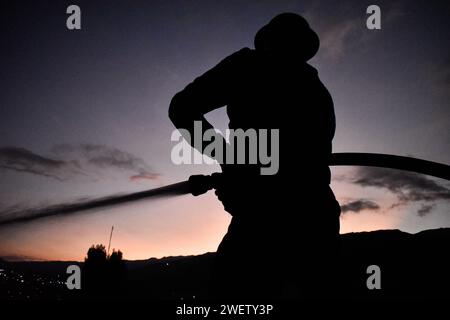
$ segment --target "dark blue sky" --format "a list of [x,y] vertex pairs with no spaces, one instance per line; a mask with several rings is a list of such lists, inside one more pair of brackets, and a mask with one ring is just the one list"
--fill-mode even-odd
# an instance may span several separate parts
[[[450,43],[449,38],[450,4],[446,1],[107,1],[19,1],[2,1],[1,9],[2,23],[0,130],[0,207],[31,206],[91,196],[144,189],[184,179],[194,173],[216,171],[216,166],[175,166],[170,159],[172,125],[166,114],[171,97],[188,83],[227,56],[245,46],[252,47],[254,33],[275,15],[288,10],[303,14],[321,37],[321,48],[318,55],[311,61],[334,98],[337,120],[337,128],[334,144],[334,152],[352,151],[377,152],[411,156],[450,164]],[[204,199],[198,218],[210,234],[175,253],[176,244],[163,246],[163,239],[170,238],[173,231],[162,234],[163,230],[185,230],[181,225],[166,225],[159,228],[162,238],[153,239],[155,254],[198,252],[215,248],[228,219],[211,195]],[[387,226],[415,230],[428,226],[450,225],[448,201],[440,199],[433,215],[417,220],[415,206],[405,208],[409,218],[375,220],[391,222],[385,225],[368,219],[373,228]],[[144,243],[150,241],[143,233],[157,229],[148,222],[148,229],[138,229],[130,223],[121,226],[125,233],[141,235],[123,242],[133,243],[133,258],[151,255]],[[159,218],[163,209],[174,211],[171,220],[190,225],[198,221],[180,210],[183,206],[195,209],[200,202],[186,204],[174,201],[169,209],[160,204],[152,209]],[[382,11],[382,30],[372,31],[365,28],[366,9],[369,4],[378,4]],[[80,5],[82,13],[82,30],[70,31],[66,29],[66,7],[70,4]],[[30,237],[49,233],[48,243],[60,234],[44,224],[24,227]],[[27,242],[14,242],[7,231],[2,238],[10,244],[5,252],[21,251],[24,255],[37,250],[25,249]],[[341,186],[337,192],[345,203],[349,198],[368,196],[350,186]],[[224,110],[212,113],[210,119],[223,129],[227,122]],[[95,240],[113,222],[122,221],[118,212],[114,221],[105,220],[102,231],[84,231]],[[90,220],[76,220],[79,230],[89,230]],[[138,224],[145,220],[140,212],[133,221]],[[102,163],[92,161],[92,156],[102,156]],[[65,161],[60,166],[46,160]],[[388,208],[387,200],[378,200]],[[72,252],[66,256],[77,256],[78,252]],[[74,230],[66,223],[64,229]],[[76,160],[82,167],[73,166]],[[348,174],[349,170],[334,173]]]

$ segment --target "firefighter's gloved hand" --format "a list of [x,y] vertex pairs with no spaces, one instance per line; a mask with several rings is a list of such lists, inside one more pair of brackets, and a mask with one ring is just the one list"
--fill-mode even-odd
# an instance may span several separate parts
[[201,175],[193,175],[189,177],[190,191],[192,195],[197,196],[205,193],[214,187],[212,181],[211,176]]

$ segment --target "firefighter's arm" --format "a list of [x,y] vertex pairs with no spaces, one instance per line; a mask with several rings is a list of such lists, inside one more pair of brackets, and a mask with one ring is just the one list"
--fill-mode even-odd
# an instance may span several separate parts
[[[206,130],[213,129],[212,125],[205,119],[204,115],[209,112],[224,106],[228,104],[233,90],[233,84],[238,76],[243,62],[250,49],[243,49],[226,58],[213,68],[201,76],[197,78],[174,96],[171,101],[169,109],[169,117],[177,129],[179,129],[184,138],[195,148],[199,149],[198,145],[194,146],[194,125],[195,121],[200,121],[202,130],[202,137]],[[205,146],[201,146],[199,152],[203,153]],[[207,155],[213,158],[215,155]],[[224,146],[226,141],[222,141]]]

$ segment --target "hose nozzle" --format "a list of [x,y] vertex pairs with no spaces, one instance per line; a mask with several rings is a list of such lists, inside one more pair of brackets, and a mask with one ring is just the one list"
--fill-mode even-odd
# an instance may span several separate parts
[[188,180],[190,193],[195,196],[198,196],[205,193],[210,190],[216,188],[223,174],[219,173],[214,173],[211,175],[191,175]]

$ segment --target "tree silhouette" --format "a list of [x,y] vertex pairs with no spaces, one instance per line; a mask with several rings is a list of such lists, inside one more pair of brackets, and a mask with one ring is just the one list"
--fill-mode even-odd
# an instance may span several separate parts
[[82,274],[82,288],[90,298],[109,298],[123,295],[123,291],[125,290],[125,283],[127,271],[122,252],[113,250],[110,256],[107,255],[105,246],[101,244],[97,244],[90,247],[87,253]]

